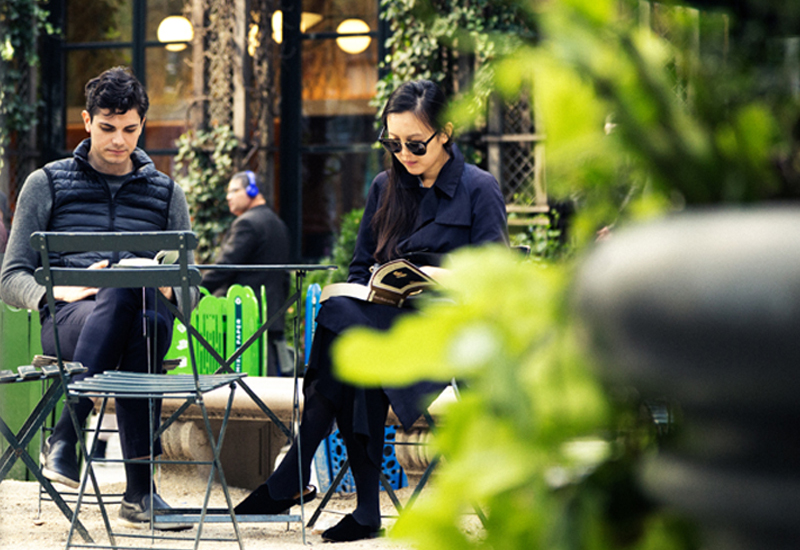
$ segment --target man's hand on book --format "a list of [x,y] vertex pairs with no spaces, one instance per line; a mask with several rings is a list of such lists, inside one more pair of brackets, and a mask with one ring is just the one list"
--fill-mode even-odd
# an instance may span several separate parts
[[[97,294],[99,288],[93,287],[59,286],[54,286],[53,289],[54,298],[57,300],[67,302],[75,302]],[[89,266],[88,269],[102,269],[108,267],[108,260],[102,260]]]
[[[95,287],[77,286],[53,286],[54,299],[70,303],[82,300],[97,294],[99,289]],[[159,290],[168,300],[173,301],[173,287],[160,287]],[[102,260],[89,266],[87,269],[102,269],[109,266],[108,260]]]
[[[123,267],[148,266],[153,266],[165,264],[173,264],[177,261],[178,255],[177,251],[162,250],[158,252],[154,258],[134,257],[121,259],[116,265]],[[173,301],[174,292],[172,287],[159,287],[159,290],[168,300]]]

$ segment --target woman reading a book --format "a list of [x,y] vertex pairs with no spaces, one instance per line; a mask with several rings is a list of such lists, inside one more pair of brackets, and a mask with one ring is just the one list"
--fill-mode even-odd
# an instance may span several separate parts
[[[389,158],[389,169],[379,174],[372,183],[359,230],[354,256],[350,265],[348,282],[367,285],[372,267],[403,258],[417,265],[437,265],[442,256],[460,247],[491,242],[508,243],[504,201],[496,179],[488,173],[466,162],[452,139],[453,125],[442,120],[446,106],[445,95],[433,82],[423,80],[405,83],[392,93],[382,113],[383,128],[379,139]],[[298,436],[304,488],[308,482],[313,455],[335,420],[346,445],[357,492],[357,508],[321,536],[329,542],[348,541],[374,537],[380,529],[379,487],[385,422],[389,403],[405,427],[410,427],[422,413],[421,399],[444,389],[441,384],[424,382],[405,388],[362,389],[339,381],[331,371],[330,347],[344,330],[354,326],[367,326],[386,331],[397,317],[414,309],[338,296],[324,301],[317,318],[317,327],[304,384],[304,409]],[[276,471],[235,509],[237,514],[278,514],[300,502],[297,439]],[[314,499],[317,490],[307,486],[303,501]]]

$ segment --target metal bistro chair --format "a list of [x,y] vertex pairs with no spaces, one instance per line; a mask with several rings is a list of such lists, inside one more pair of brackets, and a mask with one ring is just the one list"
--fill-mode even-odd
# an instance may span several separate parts
[[[401,502],[384,471],[381,471],[379,479],[382,487],[393,504],[398,514],[411,507],[424,489],[441,459],[441,455],[437,453],[431,457],[422,474],[405,504]],[[325,508],[339,487],[349,469],[349,457],[342,464],[313,513],[306,527],[312,528],[323,512],[341,514],[341,511]],[[426,409],[422,415],[429,429],[435,430],[436,424],[430,412]],[[395,441],[390,442],[396,446],[402,445],[415,446],[425,446],[425,443]],[[482,523],[486,525],[486,517],[478,506],[472,506]],[[456,398],[460,397],[457,382],[453,380],[451,386]],[[403,427],[397,426],[398,432]],[[397,517],[395,516],[383,516],[387,517]]]
[[[234,538],[217,538],[212,540],[236,542],[244,550],[231,499],[220,461],[220,452],[237,382],[245,375],[240,373],[198,375],[191,339],[197,335],[189,332],[190,359],[192,374],[172,375],[137,373],[110,370],[76,382],[67,383],[58,337],[58,326],[53,326],[59,369],[66,392],[66,404],[75,423],[72,401],[80,397],[95,398],[101,401],[100,416],[101,420],[108,398],[130,398],[149,399],[151,404],[150,424],[151,452],[148,462],[154,464],[163,462],[154,456],[152,444],[175,419],[192,404],[199,406],[213,454],[212,461],[205,462],[211,469],[202,507],[198,509],[181,509],[180,513],[156,511],[150,522],[151,527],[149,535],[119,533],[112,529],[92,464],[95,448],[87,450],[83,438],[78,438],[86,463],[66,547],[83,545],[73,543],[73,536],[87,482],[91,480],[102,515],[110,546],[94,543],[92,547],[119,548],[116,538],[122,537],[194,541],[195,549],[202,538],[203,522],[224,520],[219,514],[209,514],[208,503],[215,474],[219,476],[227,505],[224,521],[233,523]],[[197,237],[191,232],[105,233],[66,233],[38,232],[31,236],[32,247],[41,254],[42,267],[36,270],[36,281],[45,286],[50,311],[55,311],[54,286],[67,285],[126,288],[145,288],[172,287],[180,289],[182,312],[158,292],[159,298],[186,326],[190,326],[191,286],[199,285],[201,279],[199,270],[189,263],[189,253],[197,246]],[[123,267],[94,270],[50,266],[49,254],[53,252],[105,251],[113,252],[167,250],[177,251],[177,262],[169,265]],[[226,410],[218,437],[214,436],[202,395],[225,386],[231,387]],[[184,399],[183,405],[156,430],[152,413],[154,400],[163,398]],[[157,523],[198,523],[195,537],[157,535],[154,530]],[[122,462],[134,462],[131,458]]]
[[[269,265],[235,264],[214,264],[198,266],[201,270],[265,271],[286,270],[295,272],[295,290],[285,301],[281,307],[275,312],[244,342],[226,359],[221,356],[213,347],[203,344],[207,352],[218,364],[217,374],[232,372],[237,361],[248,348],[256,343],[258,338],[262,337],[273,323],[288,311],[289,307],[295,305],[297,313],[292,324],[293,340],[299,343],[299,321],[301,314],[303,279],[309,271],[335,270],[338,266],[325,264],[319,265],[293,264]],[[300,392],[301,382],[299,376],[301,369],[299,356],[295,353],[293,373],[293,402],[290,426],[286,426],[270,408],[248,385],[244,380],[238,380],[237,384],[264,413],[267,418],[286,435],[288,441],[292,441],[295,435],[293,431],[299,422],[300,414]],[[276,514],[272,515],[254,514],[245,514],[237,516],[237,520],[243,523],[299,522],[301,526],[303,544],[306,544],[306,538],[304,508],[304,488],[301,482],[298,488],[300,493],[300,514]],[[187,333],[191,333],[203,343],[195,327],[187,326]],[[298,453],[298,470],[300,467],[300,453]]]
[[[50,369],[39,369],[32,365],[20,366],[17,374],[5,370],[0,373],[0,384],[16,384],[41,380],[44,389],[38,402],[17,433],[13,432],[0,415],[0,432],[9,445],[0,458],[0,483],[4,480],[17,460],[21,460],[39,482],[41,487],[69,521],[73,522],[74,515],[67,502],[54,487],[50,481],[44,477],[38,464],[28,451],[28,446],[57,404],[64,392],[63,388],[73,375],[85,372],[86,368],[79,363],[71,362],[65,364],[61,371]],[[78,532],[87,542],[91,542],[91,537],[81,522],[75,519],[75,526]]]

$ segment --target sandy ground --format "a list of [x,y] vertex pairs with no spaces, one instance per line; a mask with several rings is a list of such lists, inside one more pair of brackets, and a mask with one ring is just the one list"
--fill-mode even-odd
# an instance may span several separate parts
[[[69,522],[52,501],[39,501],[39,483],[4,480],[0,485],[0,550],[35,550],[65,548],[70,526]],[[318,547],[323,545],[330,550],[370,549],[411,550],[410,546],[385,537],[371,540],[334,544],[324,543],[321,538],[322,531],[335,524],[355,506],[355,494],[341,493],[333,497],[325,508],[335,513],[324,512],[312,528],[305,528],[305,541],[300,523],[240,523],[240,531],[245,548],[249,550],[271,549],[282,550],[296,550],[307,546]],[[189,473],[165,473],[155,480],[160,493],[171,506],[201,507],[206,488],[207,478],[203,479],[189,469]],[[193,548],[196,532],[196,528],[178,534],[168,533],[171,537],[180,536],[191,540],[158,540],[117,537],[117,545],[123,547],[162,548]],[[95,472],[104,495],[118,495],[124,491],[125,477],[123,466],[118,463],[98,463]],[[83,504],[79,517],[95,541],[108,545],[102,514],[96,504]],[[107,505],[113,532],[138,535],[149,534],[149,529],[139,530],[128,528],[118,520],[119,495]],[[206,524],[203,528],[203,537],[230,539],[234,532],[230,523]],[[212,489],[210,507],[225,507],[225,500],[221,486],[215,485]],[[236,542],[201,541],[200,548],[239,549]],[[387,516],[395,515],[396,511],[388,497],[382,493],[382,513]],[[303,511],[306,525],[321,499],[321,495],[315,501],[305,504]],[[249,494],[248,490],[230,487],[232,501],[235,505]],[[118,438],[112,438],[109,444],[108,457],[121,458]],[[401,502],[405,502],[412,492],[411,487],[398,490]],[[75,491],[61,485],[53,485],[69,501],[68,493]],[[395,519],[384,517],[383,527],[390,529]],[[82,538],[76,533],[73,538],[73,544],[82,544]],[[292,514],[301,515],[300,506],[291,509]]]
[[[39,483],[5,480],[0,485],[0,547],[4,550],[34,550],[64,548],[68,536],[69,522],[52,502],[42,502],[39,513]],[[305,547],[300,523],[239,524],[245,548],[250,550],[269,549],[290,550],[324,545],[331,550],[374,549],[410,550],[410,546],[385,538],[332,545],[323,542],[320,535],[323,530],[339,521],[343,516],[324,512],[313,529],[305,528]],[[173,506],[200,506],[205,489],[204,481],[188,476],[171,476],[171,480],[162,479],[160,494]],[[83,505],[79,518],[97,541],[106,541],[102,517],[97,505]],[[121,546],[137,546],[147,548],[191,548],[194,541],[168,541],[119,537],[116,543]],[[122,533],[146,535],[150,529],[138,530],[126,528],[117,520],[118,504],[110,504],[108,508],[113,530]],[[327,507],[336,510],[351,511],[355,504],[355,495],[342,494],[334,497]],[[203,527],[203,536],[232,537],[233,530],[230,524],[210,524]],[[100,481],[104,493],[120,493],[124,488],[124,483]],[[239,548],[235,542],[218,542],[204,541],[199,548]],[[218,487],[213,487],[211,506],[224,506],[223,491]],[[231,497],[235,504],[247,495],[248,491],[231,487]],[[319,499],[305,505],[305,518],[307,522],[317,505]],[[384,514],[394,513],[391,503],[386,497],[382,503]],[[196,528],[182,533],[181,536],[195,537]],[[394,520],[384,518],[384,527],[390,527]],[[292,513],[300,514],[300,506],[292,508]],[[76,533],[73,543],[81,543],[81,539]],[[402,488],[400,495],[408,491]],[[60,490],[65,487],[56,485]]]

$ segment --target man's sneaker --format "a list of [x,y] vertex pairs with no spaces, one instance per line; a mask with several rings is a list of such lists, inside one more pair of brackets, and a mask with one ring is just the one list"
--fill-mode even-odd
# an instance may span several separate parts
[[41,470],[44,477],[52,481],[60,483],[72,488],[79,488],[79,468],[75,446],[62,441],[51,442],[51,438],[48,438],[44,444],[40,457]]
[[[150,506],[151,500],[149,494],[143,496],[139,502],[130,503],[123,497],[120,508],[119,515],[122,520],[130,526],[136,528],[149,528],[150,524]],[[172,531],[186,530],[191,528],[192,524],[174,523],[164,523],[156,521],[155,528],[159,530]],[[168,510],[172,508],[157,494],[153,494],[153,502],[154,510]]]

